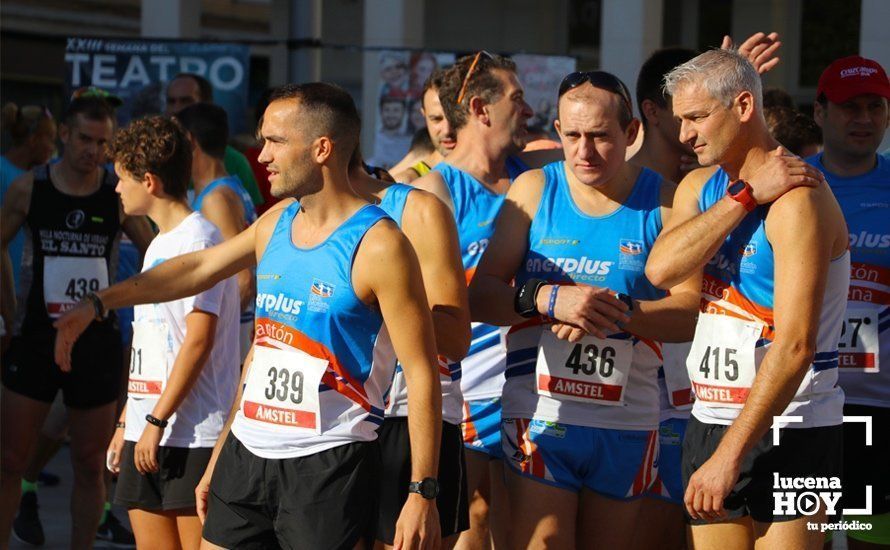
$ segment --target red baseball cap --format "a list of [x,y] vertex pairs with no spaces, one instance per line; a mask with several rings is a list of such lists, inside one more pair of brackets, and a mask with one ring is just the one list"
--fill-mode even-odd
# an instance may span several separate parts
[[835,103],[842,103],[853,97],[866,94],[875,94],[890,99],[890,82],[884,69],[878,62],[858,56],[849,56],[837,60],[832,63],[824,70],[819,79],[817,90],[817,97],[824,93],[829,100]]

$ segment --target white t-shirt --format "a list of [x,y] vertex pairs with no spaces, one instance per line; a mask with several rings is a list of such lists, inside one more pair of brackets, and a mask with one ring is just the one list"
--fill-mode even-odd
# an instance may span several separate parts
[[[214,446],[221,431],[233,401],[240,376],[239,363],[239,331],[240,297],[235,277],[231,277],[198,295],[166,303],[135,306],[133,330],[139,330],[140,323],[166,324],[167,330],[166,369],[168,377],[186,334],[186,316],[195,309],[218,316],[212,352],[192,389],[172,416],[160,442],[161,446],[194,448]],[[151,243],[146,253],[143,265],[145,271],[171,258],[211,247],[223,241],[218,229],[197,212],[193,212],[171,231],[158,235]],[[125,441],[138,441],[146,425],[145,416],[151,413],[157,402],[157,397],[138,397],[130,393],[127,403]]]

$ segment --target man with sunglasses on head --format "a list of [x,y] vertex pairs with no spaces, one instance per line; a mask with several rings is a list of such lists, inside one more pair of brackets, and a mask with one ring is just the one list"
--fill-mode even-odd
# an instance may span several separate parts
[[[435,194],[453,211],[458,230],[463,265],[468,284],[493,232],[494,223],[512,180],[529,167],[516,157],[524,148],[528,134],[525,124],[534,113],[526,102],[513,61],[484,51],[460,59],[444,73],[438,95],[446,118],[457,139],[457,144],[444,161],[438,164],[432,172],[414,181],[415,186]],[[506,352],[499,327],[473,323],[471,349],[461,363],[461,386],[465,401],[463,431],[467,449],[468,491],[480,493],[471,506],[471,530],[461,535],[461,544],[487,545],[485,501],[490,499],[492,511],[502,515],[490,518],[491,531],[496,547],[505,544],[509,502],[503,489],[500,438],[499,434],[501,389],[503,384]]]
[[627,88],[617,77],[603,71],[571,73],[559,87],[557,127],[566,159],[523,174],[509,190],[490,245],[470,287],[472,319],[512,327],[507,337],[506,383],[503,392],[502,443],[509,470],[507,477],[512,516],[511,547],[589,547],[592,541],[604,548],[627,548],[639,520],[641,496],[655,478],[659,411],[657,378],[661,341],[682,341],[693,328],[698,295],[693,281],[680,281],[667,293],[649,284],[644,272],[646,257],[670,212],[675,186],[651,171],[626,163],[624,154],[637,138],[640,124],[634,117]]
[[[799,486],[803,480],[840,478],[843,394],[838,386],[838,345],[850,276],[848,237],[842,212],[818,170],[786,152],[770,135],[762,113],[762,85],[756,69],[746,58],[734,51],[710,50],[673,69],[665,78],[675,114],[681,120],[680,139],[692,145],[700,165],[719,167],[692,171],[678,186],[671,217],[650,254],[645,273],[659,288],[668,288],[682,280],[694,279],[700,291],[700,311],[686,368],[697,396],[683,442],[682,468],[692,545],[697,548],[780,548],[822,548],[823,535],[806,524],[825,522],[826,506],[806,509],[782,504],[774,492],[778,477],[783,485]],[[771,426],[780,431],[775,445]],[[794,500],[798,493],[779,494]]]
[[81,343],[74,349],[73,370],[67,374],[60,372],[50,352],[56,332],[51,323],[92,291],[107,287],[114,277],[116,255],[121,229],[144,251],[153,235],[145,218],[125,216],[114,188],[117,178],[104,167],[104,146],[113,134],[113,112],[104,98],[82,97],[70,102],[58,131],[65,150],[59,163],[38,167],[14,181],[3,203],[2,222],[3,269],[8,270],[7,244],[20,228],[27,227],[26,256],[22,259],[23,279],[17,303],[11,296],[12,289],[3,285],[3,299],[18,305],[11,346],[3,358],[0,439],[0,546],[6,543],[21,491],[21,480],[54,397],[61,389],[70,420],[71,455],[75,476],[73,495],[71,544],[73,548],[91,548],[103,512],[105,447],[111,438],[121,380],[121,339],[114,314],[91,323]]

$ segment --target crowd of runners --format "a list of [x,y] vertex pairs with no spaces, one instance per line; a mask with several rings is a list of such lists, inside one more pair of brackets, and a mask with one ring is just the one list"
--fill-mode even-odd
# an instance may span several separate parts
[[[890,160],[878,150],[890,122],[890,82],[878,62],[853,55],[823,69],[811,119],[763,92],[760,75],[777,65],[778,35],[758,33],[739,45],[699,52],[675,48],[656,51],[639,70],[635,93],[608,71],[575,72],[564,77],[557,93],[556,147],[527,149],[532,111],[511,60],[482,50],[432,74],[422,90],[429,146],[388,172],[365,164],[360,149],[361,120],[352,96],[332,83],[295,83],[272,90],[257,126],[257,158],[276,203],[257,216],[262,199],[244,156],[229,146],[228,118],[201,77],[179,74],[167,88],[167,112],[115,128],[115,97],[91,88],[73,97],[58,125],[45,110],[7,105],[3,114],[14,144],[3,159],[2,255],[3,356],[0,548],[14,536],[36,545],[44,542],[35,492],[42,468],[67,436],[73,471],[71,548],[90,548],[98,536],[143,548],[512,548],[678,549],[823,548],[844,525],[849,549],[890,546],[890,362],[890,293]],[[110,500],[128,509],[132,535],[110,514]],[[133,273],[121,276],[122,233],[128,237]],[[56,136],[64,146],[60,159],[50,161]]]

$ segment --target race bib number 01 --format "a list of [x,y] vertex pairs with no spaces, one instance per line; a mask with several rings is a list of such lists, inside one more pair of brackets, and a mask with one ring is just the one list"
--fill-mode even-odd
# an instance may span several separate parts
[[128,396],[137,398],[158,397],[162,394],[167,380],[168,370],[168,328],[165,322],[157,322],[137,321],[133,323],[133,338],[131,348],[128,387]]
[[687,358],[687,369],[698,401],[723,407],[740,408],[744,406],[756,374],[755,347],[762,331],[761,324],[724,315],[702,313],[699,317],[691,350]]
[[306,433],[321,434],[321,413],[319,399],[319,385],[328,365],[327,361],[309,355],[299,350],[284,350],[262,346],[255,346],[253,360],[250,365],[241,405],[242,414],[248,419],[266,424],[271,424],[277,429]]
[[601,405],[620,405],[624,403],[625,392],[633,356],[633,342],[629,339],[603,339],[587,336],[578,343],[573,343],[559,339],[550,331],[545,329],[541,336],[535,376],[537,393],[558,399],[569,400]]
[[839,367],[848,371],[856,371],[868,373],[876,373],[880,372],[879,331],[878,315],[880,306],[852,304],[847,308],[838,345],[839,357]]
[[48,315],[52,318],[57,318],[62,314],[72,308],[89,293],[98,291],[108,286],[108,271],[105,259],[100,257],[93,258],[48,256],[44,260],[44,298]]

